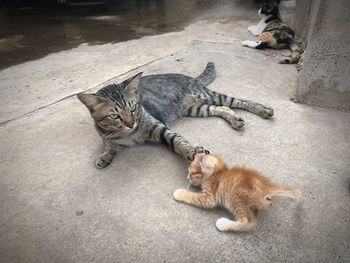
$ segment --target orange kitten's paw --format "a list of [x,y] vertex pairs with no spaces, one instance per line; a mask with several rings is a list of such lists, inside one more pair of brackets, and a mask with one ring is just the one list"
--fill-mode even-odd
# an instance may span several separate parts
[[173,195],[174,199],[178,201],[182,201],[185,199],[183,198],[185,194],[187,191],[184,189],[179,189],[175,191]]
[[219,219],[216,222],[216,227],[218,230],[223,232],[230,231],[230,229],[234,223],[234,222],[226,218],[223,217]]

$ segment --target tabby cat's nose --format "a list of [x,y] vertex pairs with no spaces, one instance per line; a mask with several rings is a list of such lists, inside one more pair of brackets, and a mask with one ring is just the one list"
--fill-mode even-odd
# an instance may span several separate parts
[[124,120],[124,123],[127,127],[132,128],[133,128],[134,124],[134,122],[131,118],[130,120]]

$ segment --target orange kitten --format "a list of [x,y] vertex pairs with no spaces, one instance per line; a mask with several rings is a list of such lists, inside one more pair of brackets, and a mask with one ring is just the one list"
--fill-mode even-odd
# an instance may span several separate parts
[[[224,207],[236,216],[236,221],[232,221],[226,218],[221,218],[216,221],[216,226],[219,231],[243,231],[252,229],[256,224],[260,209],[265,208],[271,208],[277,199],[277,196],[287,196],[296,199],[300,198],[301,194],[299,191],[284,185],[278,185],[271,183],[269,179],[261,175],[256,171],[240,167],[234,167],[230,169],[227,166],[218,156],[214,155],[197,154],[194,161],[190,164],[188,178],[190,184],[194,186],[201,186],[202,190],[200,193],[189,192],[184,189],[179,189],[174,192],[174,196],[175,200],[180,201],[201,207],[212,208],[219,206]],[[251,214],[251,208],[254,209],[254,215]]]

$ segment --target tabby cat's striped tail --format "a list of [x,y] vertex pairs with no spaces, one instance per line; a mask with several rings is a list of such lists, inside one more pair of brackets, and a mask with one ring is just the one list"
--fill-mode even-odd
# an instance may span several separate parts
[[215,72],[215,67],[213,62],[209,62],[207,65],[205,70],[196,78],[195,79],[197,84],[202,87],[206,87],[208,85],[212,82],[214,81],[216,75]]
[[288,44],[288,48],[291,50],[292,54],[290,58],[284,59],[279,62],[281,64],[293,64],[298,62],[300,58],[300,48],[297,42],[293,39]]

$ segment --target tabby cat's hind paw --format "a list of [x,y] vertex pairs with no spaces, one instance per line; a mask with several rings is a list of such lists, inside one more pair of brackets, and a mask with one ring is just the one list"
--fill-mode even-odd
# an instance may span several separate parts
[[234,120],[230,120],[230,123],[233,129],[238,130],[239,130],[243,128],[245,124],[243,118],[239,117],[236,118],[232,119]]
[[265,107],[265,105],[262,110],[261,110],[259,114],[262,118],[266,119],[271,118],[274,114],[274,109],[269,107]]
[[217,106],[215,109],[215,113],[219,116],[223,118],[230,123],[231,127],[236,130],[240,130],[244,125],[244,120],[238,115],[230,108],[225,106]]

